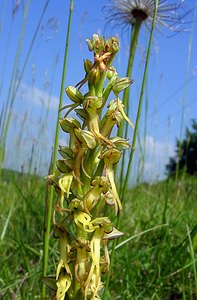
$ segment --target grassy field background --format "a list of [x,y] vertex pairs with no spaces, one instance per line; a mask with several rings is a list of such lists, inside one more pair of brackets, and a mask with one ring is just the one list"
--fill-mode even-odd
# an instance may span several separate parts
[[[110,294],[108,299],[184,299],[196,299],[197,285],[196,269],[197,231],[197,198],[196,179],[191,177],[184,177],[177,185],[172,181],[164,181],[153,185],[141,184],[133,188],[125,195],[126,199],[120,229],[126,235],[118,241],[119,247],[116,251],[110,285]],[[36,176],[21,174],[4,170],[3,179],[0,184],[1,194],[0,208],[1,212],[0,232],[1,236],[0,277],[1,288],[0,293],[0,299],[40,299],[43,237],[43,221],[46,193],[46,184],[44,179]],[[49,274],[53,274],[58,258],[57,245],[51,234],[50,263]],[[127,243],[121,246],[121,242],[130,239]]]

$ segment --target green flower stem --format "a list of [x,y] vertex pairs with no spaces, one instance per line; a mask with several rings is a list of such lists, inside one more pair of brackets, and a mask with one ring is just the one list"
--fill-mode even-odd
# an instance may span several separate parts
[[[141,171],[142,180],[144,180],[144,167],[146,152],[146,140],[147,132],[148,116],[148,108],[149,110],[148,103],[149,105],[148,96],[147,87],[146,85],[146,89],[145,104],[145,113],[144,130],[144,136],[143,141],[144,145],[143,149],[144,147],[143,151],[141,151],[142,167],[142,173]],[[148,83],[148,80],[147,81]],[[139,138],[140,140],[140,137]],[[142,147],[141,148],[142,150]]]
[[[132,29],[131,34],[130,50],[129,59],[128,63],[126,76],[129,77],[131,77],[132,70],[133,68],[133,64],[137,46],[141,24],[141,20],[134,25]],[[124,90],[123,99],[123,104],[126,108],[127,110],[127,114],[129,117],[129,99],[130,89],[128,88]],[[124,173],[125,159],[125,152],[124,152],[122,157],[121,166],[120,178],[123,178]],[[118,130],[118,136],[123,136],[124,127],[124,123],[122,122]],[[128,123],[126,123],[125,136],[126,138],[128,131]],[[122,187],[122,182],[121,180],[119,190],[121,193]]]
[[[60,99],[59,103],[57,120],[56,127],[55,141],[54,144],[53,156],[51,172],[52,174],[55,172],[56,160],[57,152],[59,137],[59,129],[60,131],[59,122],[60,114],[61,114],[60,110],[62,106],[64,94],[64,86],[66,74],[66,70],[68,51],[70,32],[72,17],[73,10],[74,0],[70,0],[70,7],[68,23],[68,27],[66,37],[66,41],[64,59],[63,70],[61,86]],[[51,228],[51,224],[52,210],[53,204],[54,188],[50,187],[48,203],[46,206],[45,220],[44,229],[44,234],[43,265],[43,276],[46,276],[48,264],[49,242],[49,237]],[[42,290],[42,299],[45,299],[46,289],[46,287],[43,283]]]
[[100,76],[101,76],[99,82],[95,87],[95,92],[97,96],[98,97],[102,97],[103,91],[103,87],[106,77],[106,73],[107,72],[103,71]]
[[[141,21],[139,22],[137,22],[133,27],[131,33],[131,37],[130,48],[129,59],[128,63],[126,76],[129,77],[131,76],[133,66],[134,58],[135,56],[138,39],[141,25]],[[127,107],[128,107],[129,103],[129,88],[128,88],[124,90],[123,99],[122,101],[124,106]],[[118,136],[123,136],[123,133],[124,125],[122,121],[118,130]]]
[[156,16],[157,12],[158,2],[158,0],[155,0],[155,9],[153,21],[151,31],[146,58],[144,73],[142,83],[138,108],[136,120],[133,137],[132,143],[131,152],[129,160],[128,167],[124,184],[123,188],[122,195],[125,195],[126,190],[128,186],[128,182],[130,173],[131,163],[132,165],[133,156],[135,148],[137,135],[141,113],[143,100],[144,92],[146,84],[147,75],[148,71],[148,67],[150,58],[151,48],[153,36],[154,29]]
[[[129,176],[131,164],[132,164],[133,156],[134,151],[136,142],[137,134],[140,118],[143,98],[147,75],[149,61],[150,59],[150,54],[153,36],[157,11],[158,5],[158,0],[155,0],[155,8],[152,26],[149,41],[148,47],[144,72],[139,102],[138,106],[138,110],[137,114],[136,121],[133,138],[131,152],[125,180],[121,197],[122,199],[122,205],[124,202],[126,189],[127,189],[128,185]],[[107,300],[107,296],[109,281],[112,267],[114,256],[116,244],[116,240],[113,241],[111,256],[111,262],[108,274],[105,285],[105,288],[103,296],[103,300]],[[116,228],[119,228],[120,222],[120,214],[118,214],[118,216]]]

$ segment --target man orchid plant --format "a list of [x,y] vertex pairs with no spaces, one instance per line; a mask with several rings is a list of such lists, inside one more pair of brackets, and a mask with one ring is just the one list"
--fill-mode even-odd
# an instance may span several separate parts
[[[85,77],[75,86],[66,87],[66,93],[72,103],[62,108],[67,110],[65,116],[59,120],[61,128],[64,132],[69,134],[69,146],[60,146],[59,153],[63,157],[56,162],[57,168],[54,174],[47,176],[48,184],[53,185],[57,194],[57,200],[54,206],[53,220],[54,226],[54,236],[59,242],[60,259],[56,269],[56,278],[44,277],[44,281],[52,290],[56,300],[71,299],[100,299],[103,286],[101,276],[108,272],[110,262],[108,250],[108,241],[124,235],[114,227],[109,217],[105,215],[107,206],[113,206],[116,216],[122,211],[122,205],[117,190],[114,178],[114,168],[121,158],[122,151],[130,147],[128,141],[118,136],[112,136],[114,126],[119,127],[120,123],[125,120],[133,127],[133,125],[125,113],[124,106],[119,98],[119,93],[131,85],[132,80],[126,77],[120,79],[112,63],[119,48],[118,38],[113,37],[106,40],[95,33],[91,40],[87,39],[89,50],[94,52],[94,61],[84,60]],[[79,90],[87,83],[88,91],[84,94]],[[71,111],[75,111],[76,117],[67,117]],[[108,102],[111,91],[115,98]]]

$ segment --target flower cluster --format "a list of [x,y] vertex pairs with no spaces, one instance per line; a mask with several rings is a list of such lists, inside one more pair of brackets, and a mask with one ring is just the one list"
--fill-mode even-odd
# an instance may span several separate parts
[[[119,125],[121,121],[126,120],[132,127],[133,125],[124,112],[124,107],[118,95],[121,91],[130,86],[133,81],[126,77],[120,79],[112,63],[119,48],[118,39],[114,37],[104,40],[104,38],[94,34],[91,40],[87,39],[89,50],[94,52],[94,61],[84,60],[85,78],[76,85],[66,88],[66,93],[72,103],[62,109],[68,109],[64,117],[59,120],[61,128],[64,132],[69,134],[69,146],[60,146],[59,151],[62,158],[56,162],[57,168],[54,174],[48,176],[48,183],[54,186],[58,196],[54,209],[53,219],[54,223],[54,237],[59,240],[60,259],[56,271],[55,279],[44,280],[55,292],[57,300],[70,299],[100,299],[99,295],[103,286],[101,275],[107,273],[109,266],[108,241],[124,234],[115,228],[109,218],[104,214],[106,206],[112,206],[116,215],[120,213],[122,207],[114,179],[114,167],[119,161],[123,150],[130,147],[128,141],[118,136],[111,137],[112,129]],[[88,92],[83,95],[79,89],[87,82]],[[67,116],[73,109],[76,114],[76,118]],[[112,91],[115,98],[109,102],[107,101]]]

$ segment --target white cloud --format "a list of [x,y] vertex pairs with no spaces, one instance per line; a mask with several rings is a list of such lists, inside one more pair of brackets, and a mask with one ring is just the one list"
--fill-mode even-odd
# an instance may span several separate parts
[[44,107],[47,109],[52,110],[57,110],[58,108],[59,102],[59,98],[55,96],[49,94],[48,91],[44,91],[44,90],[37,87],[31,86],[24,83],[21,84],[19,95],[20,94],[27,102],[31,102],[36,105]]
[[145,176],[145,180],[155,180],[159,178],[163,178],[164,177],[165,167],[168,162],[169,158],[169,157],[174,156],[174,144],[167,140],[157,141],[159,140],[153,139],[155,138],[149,135],[146,138],[145,156],[144,171]]
[[148,155],[154,154],[156,158],[162,158],[167,156],[165,155],[170,155],[170,156],[174,154],[174,146],[170,141],[166,140],[159,141],[155,140],[152,136],[147,136],[146,139],[146,151]]

